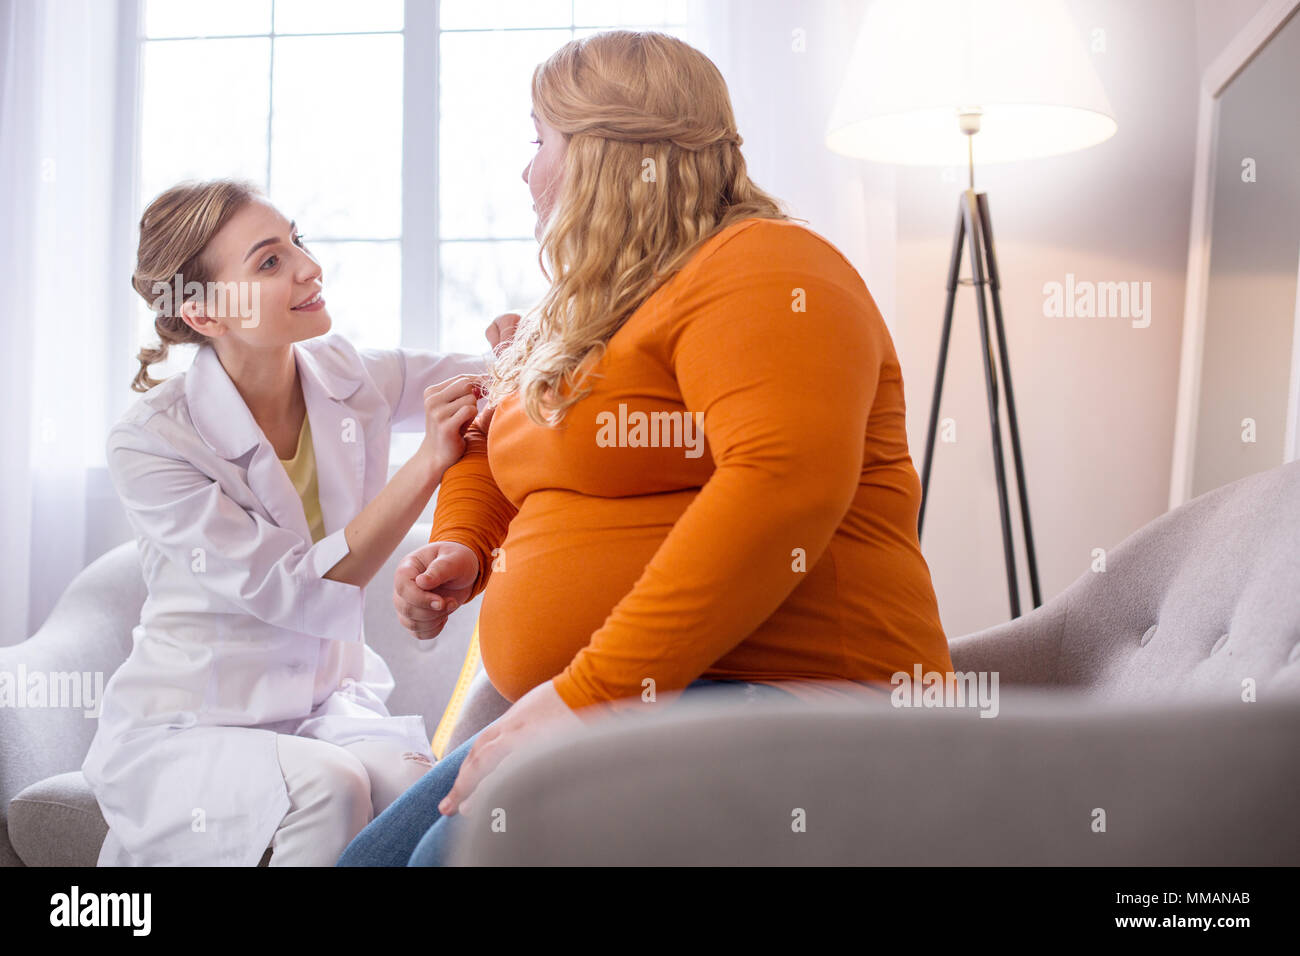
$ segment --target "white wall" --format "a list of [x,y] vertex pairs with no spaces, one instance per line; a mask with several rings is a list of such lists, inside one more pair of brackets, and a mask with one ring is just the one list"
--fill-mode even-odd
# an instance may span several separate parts
[[[1070,5],[1081,31],[1105,30],[1105,51],[1092,57],[1112,104],[1119,131],[1110,141],[1081,153],[977,170],[977,188],[988,191],[1004,285],[1003,300],[1044,601],[1089,570],[1094,548],[1108,549],[1166,510],[1177,387],[1191,194],[1197,82],[1193,9],[1177,0],[1098,0]],[[1007,619],[1008,611],[974,299],[959,297],[941,416],[957,419],[958,442],[937,447],[924,546],[951,637]],[[912,407],[909,423],[916,458],[922,448],[943,295],[941,283],[956,201],[923,170],[900,173],[899,321]],[[1045,318],[1043,285],[1072,273],[1078,280],[1150,282],[1151,326],[1137,329],[1125,318]],[[1022,577],[1022,606],[1027,606],[1028,578]]]
[[1256,14],[1265,4],[1267,0],[1195,0],[1196,48],[1198,75],[1202,74],[1212,61]]

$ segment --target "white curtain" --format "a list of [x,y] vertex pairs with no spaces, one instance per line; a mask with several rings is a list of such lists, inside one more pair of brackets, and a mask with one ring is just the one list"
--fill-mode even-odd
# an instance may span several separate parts
[[5,547],[0,565],[0,645],[21,642],[41,624],[66,585],[86,564],[87,470],[102,464],[108,412],[107,358],[121,343],[122,248],[112,241],[114,200],[122,191],[113,163],[121,164],[116,109],[121,62],[118,53],[120,15],[126,4],[88,0],[0,0],[0,275],[0,320],[4,332],[0,492],[0,539]]
[[808,226],[835,244],[862,274],[891,330],[895,321],[896,205],[894,167],[857,161],[832,153],[823,143],[827,121],[867,4],[864,0],[693,0],[690,6],[691,32],[687,39],[707,54],[721,70],[730,90],[750,174],[760,186],[788,202],[794,215],[808,220]]

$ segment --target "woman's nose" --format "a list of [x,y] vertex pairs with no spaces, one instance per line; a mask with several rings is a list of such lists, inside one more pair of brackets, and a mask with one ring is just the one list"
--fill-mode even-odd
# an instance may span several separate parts
[[317,279],[321,276],[323,270],[319,262],[309,253],[304,252],[302,264],[300,268],[300,281],[307,282],[313,281]]
[[531,167],[531,160],[524,168],[522,174],[522,178],[525,184],[529,184],[529,174]]

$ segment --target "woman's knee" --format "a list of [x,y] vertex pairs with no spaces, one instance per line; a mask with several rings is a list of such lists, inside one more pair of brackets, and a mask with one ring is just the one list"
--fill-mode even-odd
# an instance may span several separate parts
[[426,774],[434,766],[430,754],[408,750],[388,744],[363,741],[348,746],[349,752],[360,760],[368,775],[370,783],[370,796],[373,812],[376,817]]
[[370,782],[362,762],[342,748],[322,741],[282,735],[277,744],[290,805],[273,838],[269,866],[308,865],[331,865],[342,850],[371,820]]
[[285,743],[281,750],[290,749],[295,755],[292,761],[297,763],[297,772],[285,776],[293,809],[314,809],[317,813],[335,818],[347,826],[363,827],[372,818],[370,778],[363,763],[344,748],[324,741],[296,739]]

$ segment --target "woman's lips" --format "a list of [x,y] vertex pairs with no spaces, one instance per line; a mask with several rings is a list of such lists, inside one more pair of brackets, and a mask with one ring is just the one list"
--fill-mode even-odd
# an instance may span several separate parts
[[325,301],[321,293],[319,292],[311,298],[302,304],[291,308],[292,311],[317,311],[324,307]]

